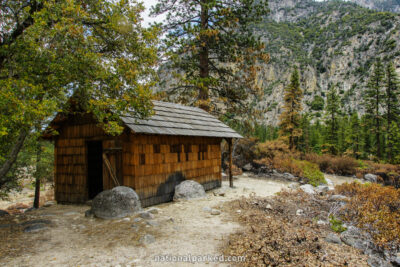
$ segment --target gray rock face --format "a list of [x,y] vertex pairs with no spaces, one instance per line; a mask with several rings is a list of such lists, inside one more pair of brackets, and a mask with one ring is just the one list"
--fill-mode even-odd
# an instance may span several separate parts
[[364,177],[364,179],[370,182],[376,183],[377,181],[377,175],[372,174],[368,173],[370,174],[366,174]]
[[340,237],[332,233],[331,233],[327,235],[325,239],[327,242],[336,244],[340,244],[342,243]]
[[294,190],[298,189],[299,188],[299,184],[297,183],[292,183],[288,185],[288,188]]
[[98,194],[93,200],[92,206],[92,210],[95,216],[99,218],[108,219],[122,218],[133,214],[136,212],[141,210],[141,206],[140,201],[138,196],[134,190],[128,187],[123,186],[119,186],[112,189],[104,191]]
[[358,228],[353,226],[349,226],[347,230],[343,232],[342,232],[340,237],[343,242],[348,245],[361,250],[366,254],[370,254],[375,248],[375,247],[371,239]]
[[206,196],[206,194],[203,186],[197,182],[192,180],[185,180],[175,187],[175,191],[173,199],[174,201],[185,200],[189,199],[202,198]]
[[304,184],[306,185],[301,185],[300,188],[302,190],[306,193],[309,194],[315,194],[315,191],[313,186],[309,184]]

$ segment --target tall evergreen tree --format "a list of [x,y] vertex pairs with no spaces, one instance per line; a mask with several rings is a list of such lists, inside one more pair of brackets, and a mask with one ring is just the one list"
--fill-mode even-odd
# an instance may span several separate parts
[[381,138],[382,116],[381,112],[383,105],[384,95],[383,91],[384,83],[384,71],[383,66],[379,58],[375,63],[373,72],[368,82],[364,97],[364,103],[367,117],[369,121],[370,130],[374,134],[374,138],[375,154],[377,158],[382,158],[382,142]]
[[300,85],[299,72],[296,67],[291,76],[290,83],[285,89],[284,102],[284,111],[280,116],[280,120],[279,124],[280,128],[280,135],[287,138],[288,143],[290,149],[296,148],[298,139],[302,135],[301,122],[301,117],[300,113],[302,110],[302,103],[301,103],[303,95]]
[[387,126],[386,130],[387,134],[387,143],[386,156],[389,161],[393,161],[393,145],[395,137],[393,132],[391,128],[393,122],[397,122],[399,118],[400,110],[400,106],[399,108],[400,103],[399,99],[400,89],[398,76],[392,63],[389,63],[386,68],[386,79],[385,106],[385,114]]
[[168,74],[166,80],[161,84],[174,99],[178,98],[180,102],[194,104],[206,110],[219,113],[222,106],[225,112],[236,114],[238,110],[249,109],[248,100],[249,95],[256,95],[261,92],[261,87],[255,82],[259,67],[259,62],[265,62],[269,60],[269,56],[264,50],[264,45],[254,33],[253,25],[261,21],[268,11],[267,0],[257,0],[200,0],[196,1],[178,0],[158,0],[158,4],[152,10],[153,15],[166,14],[166,21],[163,27],[166,34],[164,49],[170,63],[168,70],[174,75],[172,80]]
[[354,157],[358,159],[360,156],[360,152],[362,144],[361,129],[361,124],[357,112],[353,112],[350,119],[350,129],[351,129],[350,133],[348,137],[349,142],[353,157]]
[[337,90],[335,86],[331,86],[331,87],[327,95],[327,102],[325,110],[325,123],[327,128],[326,131],[325,146],[327,151],[334,155],[338,154],[339,146],[338,148],[339,142],[338,132],[339,128],[339,117],[341,113],[340,108],[340,98],[338,94]]

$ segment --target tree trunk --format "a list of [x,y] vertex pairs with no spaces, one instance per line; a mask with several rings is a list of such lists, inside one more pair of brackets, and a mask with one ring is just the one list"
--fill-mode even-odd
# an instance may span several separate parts
[[40,177],[41,173],[40,168],[41,154],[42,150],[41,145],[39,140],[38,139],[37,150],[36,164],[35,179],[35,193],[33,206],[36,210],[37,209],[39,208],[40,200]]
[[15,162],[20,151],[29,132],[29,129],[22,128],[19,133],[19,135],[16,142],[12,148],[12,149],[6,160],[2,165],[0,169],[0,188],[6,181],[6,176],[9,171]]
[[[208,90],[208,83],[206,80],[209,76],[209,53],[207,41],[207,37],[204,33],[200,33],[200,47],[199,56],[200,76],[202,84],[199,88],[199,94],[198,99],[200,102],[200,108],[206,111],[209,111],[209,107],[206,103],[209,97]],[[205,6],[207,0],[201,0],[201,31],[208,30],[208,7]]]

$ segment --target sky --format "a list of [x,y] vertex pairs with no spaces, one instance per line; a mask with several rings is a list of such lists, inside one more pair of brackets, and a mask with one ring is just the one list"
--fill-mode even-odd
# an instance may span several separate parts
[[157,2],[157,0],[143,0],[144,5],[146,9],[144,13],[142,15],[144,19],[143,26],[148,26],[150,23],[155,22],[161,22],[163,18],[162,17],[164,16],[160,16],[155,18],[149,16],[149,13],[151,6],[155,5]]

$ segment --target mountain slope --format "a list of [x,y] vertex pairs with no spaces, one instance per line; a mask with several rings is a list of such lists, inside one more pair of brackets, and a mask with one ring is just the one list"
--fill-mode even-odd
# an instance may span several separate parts
[[331,85],[336,85],[341,95],[345,109],[349,112],[355,110],[362,113],[363,109],[361,103],[362,93],[374,60],[379,57],[386,61],[394,61],[400,71],[400,43],[396,42],[400,37],[400,15],[387,12],[378,12],[361,7],[353,3],[338,1],[317,2],[309,0],[290,0],[286,1],[270,0],[271,13],[264,22],[256,27],[256,31],[260,34],[266,43],[267,51],[271,52],[271,61],[265,68],[259,79],[265,89],[265,97],[255,101],[255,105],[266,108],[263,124],[276,124],[283,105],[283,91],[294,65],[299,66],[302,74],[302,87],[304,91],[304,109],[313,113],[316,117],[321,116],[321,99],[324,99],[327,91]]
[[400,0],[348,0],[355,3],[361,6],[365,7],[379,11],[386,11],[399,13],[400,11]]

